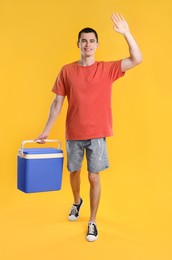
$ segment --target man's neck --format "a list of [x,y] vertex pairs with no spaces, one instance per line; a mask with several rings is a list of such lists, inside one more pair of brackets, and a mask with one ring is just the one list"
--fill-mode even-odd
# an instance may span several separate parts
[[78,63],[83,66],[89,66],[95,63],[95,58],[93,57],[81,57],[81,58]]

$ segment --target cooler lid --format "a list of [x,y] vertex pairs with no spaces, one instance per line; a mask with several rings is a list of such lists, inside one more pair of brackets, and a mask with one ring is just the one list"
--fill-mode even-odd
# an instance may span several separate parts
[[24,154],[49,154],[60,153],[63,151],[55,148],[24,148],[23,151]]
[[[30,159],[34,159],[49,158],[62,158],[63,156],[63,151],[59,149],[53,148],[27,148],[23,149],[23,154],[22,158]],[[18,151],[18,155],[20,156],[20,148]]]

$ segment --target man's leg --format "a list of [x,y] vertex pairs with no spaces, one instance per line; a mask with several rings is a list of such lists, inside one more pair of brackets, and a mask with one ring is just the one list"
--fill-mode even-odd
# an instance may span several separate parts
[[83,203],[83,201],[80,197],[80,170],[69,173],[71,174],[70,175],[70,179],[71,187],[73,194],[74,200],[74,204],[73,204],[68,217],[68,220],[73,221],[77,220],[79,218],[79,214],[80,208]]
[[98,172],[96,173],[89,173],[88,178],[89,178],[90,186],[90,217],[89,222],[96,222],[96,216],[99,204],[101,192],[100,177]]
[[96,216],[99,204],[100,196],[101,192],[100,181],[99,171],[106,169],[109,166],[106,145],[106,139],[104,138],[99,138],[95,139],[90,139],[86,147],[87,167],[89,174],[88,176],[90,184],[90,222],[95,222],[96,220]]
[[96,216],[99,204],[100,198],[101,189],[100,184],[100,179],[99,172],[95,173],[91,173],[90,171],[89,175],[90,189],[90,217],[88,225],[88,230],[87,235],[86,237],[87,241],[91,242],[97,240],[98,236],[98,232],[96,222]]
[[70,182],[73,195],[74,199],[74,204],[78,204],[76,205],[80,204],[80,170],[73,172],[70,173]]
[[80,197],[80,171],[84,154],[84,150],[83,146],[82,141],[67,141],[66,145],[67,151],[67,163],[68,169],[70,173],[70,182],[73,195],[74,199],[74,202],[70,211],[68,218],[70,221],[74,221],[78,219],[79,215],[79,211],[83,201]]

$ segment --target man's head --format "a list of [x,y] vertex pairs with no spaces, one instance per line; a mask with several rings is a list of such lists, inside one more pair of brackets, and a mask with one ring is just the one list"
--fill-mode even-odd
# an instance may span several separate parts
[[93,29],[88,27],[84,28],[78,33],[78,44],[81,38],[82,33],[94,33],[95,37],[97,41],[98,44],[98,36],[97,32]]
[[94,56],[96,50],[98,46],[98,35],[96,31],[93,29],[88,27],[81,30],[78,35],[78,40],[77,44],[78,48],[80,48],[82,58],[83,57],[87,57]]

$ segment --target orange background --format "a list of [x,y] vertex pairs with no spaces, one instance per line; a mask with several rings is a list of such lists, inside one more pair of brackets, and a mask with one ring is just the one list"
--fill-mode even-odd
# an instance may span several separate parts
[[[172,57],[171,53],[172,39],[171,32],[172,24],[170,0],[145,1],[125,0],[115,1],[109,0],[81,2],[77,0],[73,1],[42,1],[0,0],[0,72],[1,98],[0,107],[1,113],[0,186],[0,201],[1,205],[0,214],[1,231],[0,252],[0,258],[4,260],[15,259],[49,260],[73,258],[85,260],[89,257],[93,259],[122,260],[168,260],[172,259],[171,245],[172,239],[172,210],[171,206],[172,198],[172,165],[171,161],[172,147],[172,127],[171,118],[172,114],[171,63]],[[126,76],[115,82],[113,95],[114,137],[107,140],[111,167],[101,174],[102,190],[102,196],[97,220],[100,234],[98,242],[86,243],[85,236],[89,214],[89,206],[88,185],[85,161],[83,166],[82,177],[82,195],[85,202],[78,223],[68,223],[67,215],[72,202],[72,197],[66,165],[66,156],[64,134],[64,127],[67,104],[66,101],[59,118],[55,124],[49,138],[62,140],[65,159],[63,178],[63,186],[61,191],[31,194],[25,194],[17,190],[16,186],[17,178],[17,163],[16,156],[22,140],[33,139],[41,132],[47,118],[50,104],[54,96],[51,90],[61,65],[79,59],[79,51],[76,45],[78,31],[84,27],[89,26],[94,28],[99,32],[100,44],[96,56],[97,60],[114,60],[126,57],[128,53],[128,48],[123,37],[113,30],[110,15],[116,11],[124,15],[143,53],[144,62],[133,70],[127,72]]]

